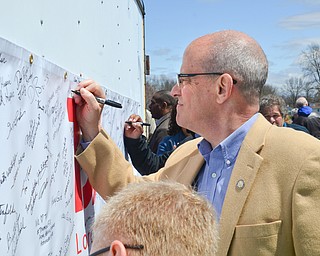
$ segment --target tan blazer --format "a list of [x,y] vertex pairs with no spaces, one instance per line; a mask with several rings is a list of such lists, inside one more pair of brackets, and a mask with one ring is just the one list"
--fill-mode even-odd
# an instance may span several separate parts
[[[248,133],[243,142],[231,176],[221,214],[220,224],[220,241],[217,255],[255,255],[304,255],[320,255],[320,141],[305,133],[288,128],[279,128],[269,123],[260,115]],[[202,138],[188,142],[177,148],[167,161],[165,167],[154,174],[142,177],[134,176],[131,166],[105,132],[101,132],[84,152],[80,153],[76,158],[87,173],[91,183],[100,195],[104,197],[110,196],[116,191],[130,182],[142,182],[148,180],[171,179],[189,185],[193,182],[204,161],[197,148],[197,144]]]

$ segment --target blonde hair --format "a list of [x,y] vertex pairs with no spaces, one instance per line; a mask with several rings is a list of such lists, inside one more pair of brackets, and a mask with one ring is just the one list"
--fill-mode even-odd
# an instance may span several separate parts
[[129,185],[114,196],[108,199],[106,203],[102,208],[93,225],[93,242],[97,249],[109,246],[113,240],[119,240],[125,244],[145,246],[142,250],[132,250],[128,249],[128,255],[155,255],[159,256],[174,255],[210,255],[215,255],[217,247],[218,237],[218,231],[216,217],[213,207],[208,201],[189,188],[179,183],[164,181],[157,182],[135,183]]

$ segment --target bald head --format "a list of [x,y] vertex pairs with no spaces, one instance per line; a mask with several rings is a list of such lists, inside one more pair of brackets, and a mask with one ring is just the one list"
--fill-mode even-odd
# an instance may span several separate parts
[[230,74],[238,82],[237,85],[249,104],[258,104],[259,95],[262,88],[266,81],[268,72],[268,63],[264,52],[258,43],[252,38],[242,32],[231,30],[225,30],[203,36],[193,41],[186,49],[184,57],[192,55],[194,63],[192,64],[203,72],[221,72]]
[[305,97],[299,97],[296,101],[296,107],[299,108],[303,107],[304,106],[308,106],[308,102]]

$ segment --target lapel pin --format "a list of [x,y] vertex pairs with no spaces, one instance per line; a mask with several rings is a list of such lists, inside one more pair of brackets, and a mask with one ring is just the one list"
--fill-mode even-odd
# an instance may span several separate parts
[[237,190],[241,190],[245,187],[245,183],[243,179],[241,179],[237,181],[236,186]]

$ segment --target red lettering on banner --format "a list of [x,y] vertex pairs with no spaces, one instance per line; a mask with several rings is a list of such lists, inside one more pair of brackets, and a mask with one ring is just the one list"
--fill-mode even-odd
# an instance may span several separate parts
[[[81,176],[79,163],[78,163],[75,158],[75,164],[74,162],[75,168],[75,211],[76,213],[86,208],[90,203],[94,204],[95,195],[95,191],[92,187],[88,179],[87,180],[83,187],[82,188],[81,180]],[[80,131],[78,123],[76,119],[75,104],[73,99],[68,97],[67,102],[68,118],[70,122],[73,122],[74,128],[74,152],[76,152],[76,149],[78,145],[80,136]]]
[[82,251],[86,251],[88,248],[88,247],[92,234],[90,231],[87,235],[86,232],[82,237],[82,238],[80,241],[78,233],[76,233],[76,247],[77,253],[78,255],[82,253]]
[[80,249],[79,248],[79,242],[78,235],[76,232],[76,244],[77,254],[79,254],[83,251]]
[[87,236],[85,233],[82,240],[83,248],[85,250],[86,250],[88,246],[88,241]]

